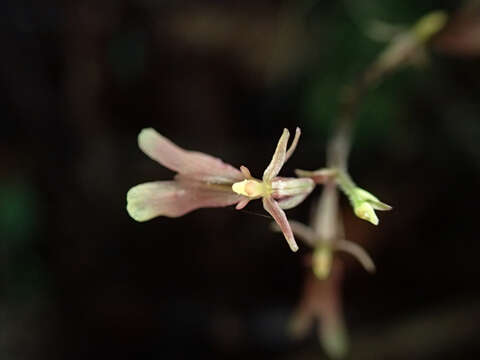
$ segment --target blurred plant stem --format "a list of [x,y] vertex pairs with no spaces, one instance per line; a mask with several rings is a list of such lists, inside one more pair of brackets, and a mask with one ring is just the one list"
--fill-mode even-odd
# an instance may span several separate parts
[[362,99],[370,89],[377,85],[389,74],[406,65],[413,64],[421,64],[425,59],[425,49],[432,37],[438,33],[446,23],[447,15],[441,11],[435,11],[424,16],[411,28],[393,37],[387,46],[364,72],[351,84],[345,86],[340,95],[339,114],[336,121],[336,128],[327,148],[327,167],[346,171],[351,141],[352,126]]
[[[408,30],[393,37],[388,45],[362,74],[351,84],[345,86],[340,95],[339,114],[336,120],[336,127],[327,146],[327,168],[336,169],[340,175],[342,187],[346,193],[350,193],[355,186],[348,173],[348,157],[352,140],[352,127],[360,105],[363,98],[369,90],[381,82],[386,76],[405,65],[418,64],[420,60],[425,58],[426,47],[434,35],[438,33],[446,24],[447,16],[443,11],[434,11],[422,17]],[[317,211],[327,213],[323,216],[331,219],[339,216],[337,206],[323,207],[317,206]],[[314,218],[321,218],[323,214],[317,214]],[[337,212],[337,216],[328,213],[333,211]],[[322,202],[323,193],[319,201]],[[343,229],[339,232],[344,233]]]
[[[371,194],[357,187],[348,173],[348,157],[352,141],[352,127],[363,98],[369,90],[381,82],[385,77],[401,67],[411,64],[419,64],[423,62],[426,56],[426,48],[432,37],[444,27],[448,16],[442,11],[435,11],[424,16],[412,27],[392,38],[387,46],[364,72],[351,84],[344,87],[340,95],[339,114],[336,120],[336,127],[327,146],[327,166],[334,176],[326,176],[323,180],[325,187],[315,209],[311,226],[315,229],[318,235],[318,240],[314,245],[314,250],[312,264],[316,278],[309,277],[308,281],[325,282],[331,285],[321,287],[322,293],[317,295],[307,289],[313,286],[308,283],[302,299],[302,303],[318,303],[317,307],[322,308],[322,302],[336,303],[328,309],[339,313],[326,315],[320,312],[316,313],[321,316],[320,338],[325,351],[333,358],[343,357],[348,351],[347,334],[342,331],[341,342],[336,341],[339,337],[337,333],[327,334],[331,327],[325,326],[330,316],[337,319],[343,319],[341,312],[341,300],[336,289],[340,289],[341,277],[328,277],[331,269],[324,269],[320,272],[315,270],[315,254],[321,251],[323,255],[328,250],[328,267],[333,263],[332,249],[335,249],[337,243],[344,241],[345,231],[339,208],[336,182],[349,198],[355,211],[356,215],[377,225],[378,221],[373,210],[388,210],[389,206],[380,202]],[[322,297],[322,299],[304,299],[312,296]],[[311,173],[325,174],[326,169]],[[340,262],[339,267],[344,267]],[[333,342],[328,343],[329,339]]]

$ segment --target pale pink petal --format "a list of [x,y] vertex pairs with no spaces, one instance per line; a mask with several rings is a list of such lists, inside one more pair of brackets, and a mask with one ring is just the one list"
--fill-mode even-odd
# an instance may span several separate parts
[[296,130],[294,138],[289,148],[286,153],[285,163],[289,158],[290,158],[295,150],[299,140],[300,134],[301,136],[301,131],[299,127],[297,127]]
[[157,181],[138,185],[130,189],[127,194],[127,210],[131,217],[139,222],[146,221],[158,216],[176,217],[181,216],[195,209],[206,207],[224,207],[238,203],[243,197],[234,193],[225,185],[210,185],[192,181]]
[[298,250],[298,246],[295,240],[292,230],[284,212],[277,203],[277,202],[270,197],[262,198],[264,209],[272,216],[279,226],[283,233],[292,251],[296,252]]
[[142,129],[138,137],[138,143],[141,150],[151,158],[166,167],[190,178],[202,181],[221,184],[233,183],[243,180],[244,176],[239,170],[217,158],[211,156],[200,152],[190,151],[184,149],[176,145],[168,139],[161,135],[152,128]]
[[272,180],[273,178],[277,176],[283,165],[285,161],[286,157],[286,150],[289,137],[289,133],[288,129],[284,129],[282,135],[277,144],[275,152],[270,163],[264,172],[263,177],[263,181],[268,182]]

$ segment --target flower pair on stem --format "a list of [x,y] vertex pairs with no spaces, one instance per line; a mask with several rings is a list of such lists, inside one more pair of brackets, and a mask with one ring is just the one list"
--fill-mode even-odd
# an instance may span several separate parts
[[178,173],[173,180],[149,182],[135,186],[127,192],[127,210],[131,217],[138,221],[146,221],[158,216],[177,217],[202,207],[223,207],[236,204],[236,209],[243,209],[249,201],[262,198],[264,208],[274,219],[282,231],[292,251],[297,251],[298,249],[291,227],[283,210],[293,208],[299,204],[308,196],[315,186],[314,181],[309,178],[290,178],[278,177],[280,170],[296,148],[301,130],[297,128],[293,142],[287,151],[287,145],[290,134],[288,130],[284,129],[270,163],[265,170],[261,180],[254,178],[244,165],[237,169],[219,159],[203,153],[185,150],[176,145],[153,129],[149,128],[141,131],[138,137],[138,143],[141,150],[151,158],[166,167]]

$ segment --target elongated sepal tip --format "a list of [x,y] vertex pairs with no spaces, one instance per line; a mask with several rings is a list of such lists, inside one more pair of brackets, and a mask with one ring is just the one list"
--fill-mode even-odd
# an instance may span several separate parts
[[350,241],[346,240],[338,240],[335,244],[335,250],[338,250],[346,252],[350,254],[357,259],[368,272],[373,273],[375,272],[376,268],[374,263],[368,252],[359,245]]
[[[290,248],[293,252],[297,252],[299,249],[295,239],[290,239],[286,238],[289,246]],[[270,229],[275,232],[282,232],[282,230],[278,224],[274,222],[273,221],[270,225]]]

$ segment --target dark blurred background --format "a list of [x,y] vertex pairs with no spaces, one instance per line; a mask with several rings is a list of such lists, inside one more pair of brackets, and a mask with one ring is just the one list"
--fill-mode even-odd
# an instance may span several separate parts
[[[125,194],[131,186],[147,181],[172,178],[173,173],[148,158],[137,147],[136,136],[142,127],[152,127],[182,146],[215,155],[236,166],[246,165],[259,177],[271,157],[282,128],[299,126],[304,130],[297,152],[281,172],[291,176],[295,168],[315,169],[324,166],[326,142],[334,120],[341,88],[355,79],[387,44],[372,39],[367,30],[373,20],[409,26],[429,11],[442,9],[455,13],[464,3],[457,0],[231,1],[153,1],[63,1],[3,0],[0,4],[0,271],[0,359],[5,360],[28,359],[171,359],[207,356],[211,359],[325,359],[314,331],[303,341],[292,341],[286,331],[290,315],[298,302],[306,272],[303,257],[308,251],[304,245],[293,255],[281,235],[271,232],[260,203],[252,202],[244,212],[227,209],[202,209],[177,219],[160,218],[141,224],[132,220],[125,210]],[[351,337],[350,359],[478,359],[480,354],[480,316],[478,214],[480,162],[480,54],[449,52],[434,46],[424,67],[402,69],[373,89],[363,101],[357,122],[350,163],[351,173],[358,183],[395,207],[393,212],[381,214],[378,228],[354,218],[347,202],[342,200],[348,239],[366,245],[377,264],[377,275],[368,275],[358,264],[345,257],[348,267],[343,287],[344,313]],[[318,190],[303,204],[287,213],[289,217],[306,223]]]

